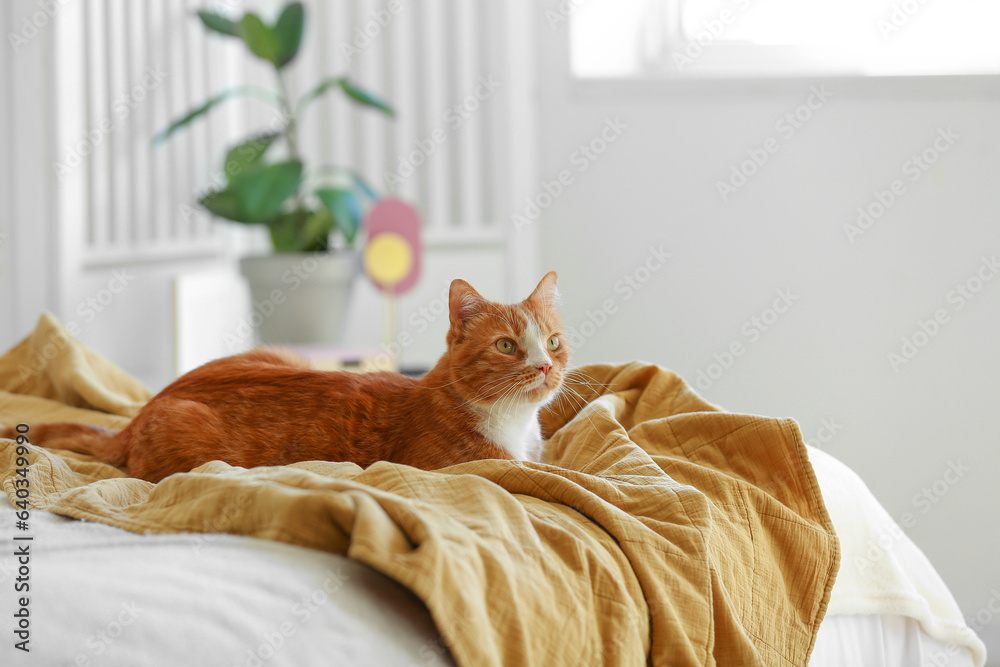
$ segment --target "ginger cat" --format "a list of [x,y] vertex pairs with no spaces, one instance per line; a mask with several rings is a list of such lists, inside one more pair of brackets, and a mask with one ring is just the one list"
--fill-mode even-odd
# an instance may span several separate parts
[[[152,399],[122,432],[84,424],[54,423],[31,426],[33,443],[94,455],[105,462],[127,469],[132,476],[156,483],[172,473],[188,471],[213,459],[244,467],[281,465],[306,460],[351,461],[365,467],[377,461],[390,461],[429,470],[478,459],[535,459],[540,455],[539,409],[555,397],[563,381],[569,354],[555,307],[557,274],[550,271],[520,304],[504,305],[488,301],[463,280],[452,281],[449,294],[450,322],[446,351],[434,368],[419,380],[388,372],[363,374],[317,371],[284,350],[261,349],[211,362],[180,377]],[[0,436],[15,438],[14,428],[0,428]]]

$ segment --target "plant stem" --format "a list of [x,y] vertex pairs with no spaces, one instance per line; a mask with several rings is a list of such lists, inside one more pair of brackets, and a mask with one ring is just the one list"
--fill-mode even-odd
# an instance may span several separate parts
[[287,124],[285,132],[285,136],[288,143],[290,156],[293,159],[300,160],[298,148],[297,127],[297,119],[295,114],[292,109],[290,97],[286,81],[280,69],[276,70],[279,86],[282,96],[282,109],[287,118]]
[[[299,153],[297,132],[298,128],[296,114],[293,109],[287,83],[281,69],[276,69],[277,78],[282,97],[283,112],[287,118],[287,123],[285,131],[285,135],[288,145],[290,158],[301,162],[301,157]],[[305,215],[304,196],[302,189],[302,182],[300,182],[299,187],[295,195],[294,211],[302,215],[296,215],[298,233],[302,232],[306,224],[307,216]]]

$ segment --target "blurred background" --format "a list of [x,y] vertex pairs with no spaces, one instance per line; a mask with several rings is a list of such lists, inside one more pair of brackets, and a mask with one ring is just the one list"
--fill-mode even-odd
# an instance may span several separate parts
[[[214,218],[198,200],[235,186],[226,153],[252,136],[287,130],[288,110],[242,88],[154,147],[153,136],[220,92],[248,85],[299,100],[327,77],[347,77],[361,88],[324,89],[296,119],[297,146],[268,149],[268,160],[299,157],[313,176],[329,164],[350,181],[376,195],[337,198],[326,221],[367,214],[376,199],[399,198],[420,212],[419,276],[392,304],[358,267],[336,339],[316,341],[332,354],[381,355],[404,369],[428,368],[444,350],[447,284],[461,276],[492,300],[521,300],[547,270],[558,270],[565,325],[575,364],[642,359],[676,370],[710,400],[729,410],[797,419],[806,439],[852,466],[935,565],[991,651],[1000,655],[1000,435],[1000,188],[996,186],[1000,153],[1000,6],[990,1],[590,0],[479,2],[452,0],[355,0],[306,2],[302,46],[280,74],[236,36],[206,28],[196,10],[236,19],[250,9],[272,24],[283,8],[280,2],[157,0],[12,0],[0,4],[0,200],[0,347],[6,349],[30,332],[42,311],[50,311],[87,343],[156,390],[196,364],[252,347],[265,321],[287,320],[278,302],[300,289],[294,279],[284,281],[275,300],[251,295],[239,258],[273,252],[268,229]],[[367,244],[363,227],[351,249],[337,226],[328,249],[361,265]],[[314,255],[289,268],[308,287]]]

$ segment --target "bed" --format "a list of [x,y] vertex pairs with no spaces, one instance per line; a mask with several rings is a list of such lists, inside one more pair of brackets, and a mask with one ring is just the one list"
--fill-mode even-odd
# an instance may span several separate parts
[[[0,652],[10,665],[537,665],[984,665],[985,651],[935,571],[850,469],[825,452],[806,447],[793,421],[727,413],[707,403],[670,371],[645,363],[585,367],[597,384],[576,387],[585,401],[561,403],[543,417],[548,449],[542,463],[482,461],[430,473],[384,463],[362,470],[350,463],[315,462],[243,471],[217,461],[153,485],[81,455],[29,447],[30,512],[28,531],[19,530],[16,443],[0,441],[0,466],[7,503],[0,513],[0,534],[8,544],[29,545],[29,603],[5,593],[0,612],[7,620],[28,609],[30,654],[16,649],[11,633]],[[47,314],[32,334],[0,359],[0,423],[76,420],[121,427],[148,398],[148,391],[69,335]],[[0,586],[11,591],[22,574],[13,549],[0,557]]]

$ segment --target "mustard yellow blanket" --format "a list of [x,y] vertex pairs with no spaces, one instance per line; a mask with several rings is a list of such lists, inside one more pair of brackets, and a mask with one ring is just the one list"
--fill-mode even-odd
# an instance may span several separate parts
[[[459,665],[772,665],[805,666],[838,569],[838,544],[797,426],[793,421],[727,413],[703,401],[674,373],[654,365],[585,366],[594,384],[573,386],[586,402],[564,400],[542,418],[550,438],[544,463],[481,461],[430,472],[380,462],[364,470],[350,463],[317,462],[244,470],[217,461],[153,485],[85,456],[30,447],[29,475],[31,508],[99,522],[142,533],[222,532],[276,540],[347,555],[402,583],[426,604]],[[52,317],[45,315],[34,333],[0,359],[0,424],[75,420],[120,427],[150,398],[149,393],[126,374],[68,335]],[[15,501],[15,444],[0,440],[0,478],[9,497]]]

